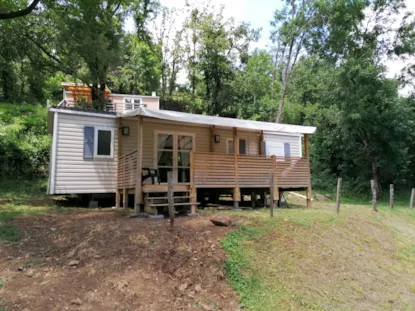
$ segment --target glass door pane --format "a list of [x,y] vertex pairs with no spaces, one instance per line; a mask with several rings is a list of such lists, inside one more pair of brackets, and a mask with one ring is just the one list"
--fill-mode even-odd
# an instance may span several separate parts
[[157,134],[157,166],[159,171],[160,177],[160,182],[167,182],[167,172],[173,171],[174,165],[174,154],[173,135],[161,134]]
[[186,136],[178,135],[177,140],[178,144],[177,161],[177,175],[179,183],[186,183],[190,182],[190,152],[193,151],[193,136]]

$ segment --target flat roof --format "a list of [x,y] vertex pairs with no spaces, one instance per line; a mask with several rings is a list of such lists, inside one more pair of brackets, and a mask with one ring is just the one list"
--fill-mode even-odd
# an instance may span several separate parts
[[127,117],[140,116],[172,121],[191,123],[207,125],[214,125],[220,127],[227,127],[262,131],[290,133],[297,134],[312,134],[316,132],[316,127],[285,124],[268,122],[247,120],[214,116],[187,113],[167,110],[154,110],[141,107],[140,108],[117,114],[118,117]]

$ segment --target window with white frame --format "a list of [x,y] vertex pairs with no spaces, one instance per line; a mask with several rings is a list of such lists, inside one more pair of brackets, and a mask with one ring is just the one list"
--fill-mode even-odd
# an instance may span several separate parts
[[125,110],[130,110],[137,109],[140,107],[146,107],[146,105],[142,104],[142,99],[140,98],[129,97],[125,97],[124,100],[124,106]]
[[113,158],[114,142],[114,133],[113,129],[99,128],[95,127],[95,135],[94,157],[99,158]]

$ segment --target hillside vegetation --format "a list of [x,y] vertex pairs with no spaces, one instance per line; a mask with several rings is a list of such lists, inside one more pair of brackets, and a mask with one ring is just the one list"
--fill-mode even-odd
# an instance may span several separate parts
[[[29,180],[43,179],[47,177],[49,166],[49,158],[51,138],[47,133],[47,110],[45,106],[24,104],[12,104],[0,103],[0,182],[5,183],[9,180],[22,179],[31,179]],[[18,187],[20,185],[11,183],[9,188]],[[1,186],[3,192],[8,190]]]

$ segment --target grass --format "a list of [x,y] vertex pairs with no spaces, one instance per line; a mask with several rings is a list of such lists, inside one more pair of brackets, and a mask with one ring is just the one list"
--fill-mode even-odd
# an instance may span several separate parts
[[15,225],[11,222],[17,217],[23,215],[32,215],[41,213],[58,212],[67,211],[72,209],[67,209],[55,207],[44,207],[46,206],[37,207],[26,205],[5,204],[0,206],[0,241],[5,241],[11,243],[18,243],[25,234]]
[[39,180],[15,180],[8,178],[0,178],[0,199],[10,199],[16,201],[27,199],[35,199],[44,198],[46,194],[47,186],[47,180],[43,179]]
[[392,211],[386,202],[381,202],[378,213],[373,212],[369,205],[343,204],[339,215],[334,213],[334,202],[314,202],[312,209],[297,208],[293,209],[278,209],[271,220],[267,209],[254,211],[238,212],[237,214],[245,216],[237,229],[228,233],[222,244],[228,255],[226,269],[231,285],[238,294],[246,310],[270,311],[283,310],[415,310],[415,210],[411,210],[404,204],[397,204]]

